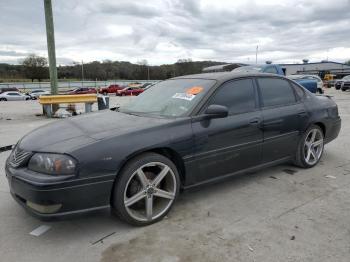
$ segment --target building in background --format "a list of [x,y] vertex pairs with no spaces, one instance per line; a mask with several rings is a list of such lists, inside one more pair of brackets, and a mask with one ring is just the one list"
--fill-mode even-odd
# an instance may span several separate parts
[[341,77],[346,75],[350,75],[350,66],[349,66],[345,64],[336,62],[328,61],[315,62],[309,63],[307,59],[303,59],[303,63],[297,64],[280,64],[280,65],[283,69],[284,70],[286,75],[298,74],[307,74],[318,75],[322,77],[322,79],[325,74],[332,74],[338,76],[336,77]]

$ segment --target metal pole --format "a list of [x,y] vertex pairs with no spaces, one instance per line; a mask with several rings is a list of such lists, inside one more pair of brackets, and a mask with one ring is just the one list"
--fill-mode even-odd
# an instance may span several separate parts
[[54,31],[53,19],[52,6],[51,0],[44,0],[45,16],[46,26],[47,42],[48,52],[49,64],[49,68],[51,87],[51,94],[55,95],[56,94],[58,93],[57,72],[56,63],[55,46]]
[[257,64],[258,50],[258,44],[256,47],[256,64]]
[[82,62],[81,70],[82,78],[82,87],[84,87],[84,68],[83,59]]

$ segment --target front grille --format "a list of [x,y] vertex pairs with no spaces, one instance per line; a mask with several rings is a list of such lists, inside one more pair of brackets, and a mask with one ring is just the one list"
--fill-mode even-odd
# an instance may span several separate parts
[[10,156],[10,162],[9,160],[10,165],[14,167],[18,167],[22,166],[27,163],[27,162],[32,154],[32,152],[21,150],[17,145],[13,150]]

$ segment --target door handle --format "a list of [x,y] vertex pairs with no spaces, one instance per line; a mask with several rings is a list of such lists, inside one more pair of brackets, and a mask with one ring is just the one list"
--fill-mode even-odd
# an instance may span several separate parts
[[304,117],[307,116],[307,115],[306,111],[302,111],[298,113],[299,118],[300,117]]
[[260,123],[260,118],[254,118],[250,120],[249,123],[251,125],[259,125]]

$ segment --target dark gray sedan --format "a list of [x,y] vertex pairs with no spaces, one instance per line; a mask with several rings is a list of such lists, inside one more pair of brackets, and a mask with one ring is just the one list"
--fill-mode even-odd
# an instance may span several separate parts
[[6,173],[13,197],[31,213],[41,218],[51,218],[109,207],[123,220],[134,225],[147,225],[160,220],[167,214],[177,198],[180,188],[185,189],[224,179],[235,174],[256,170],[269,166],[287,162],[292,162],[300,167],[311,168],[319,162],[326,144],[337,137],[341,127],[341,121],[336,103],[329,96],[316,96],[287,78],[269,74],[229,72],[184,76],[157,83],[118,111],[104,111],[58,121],[40,128],[23,137],[14,148],[6,163]]

